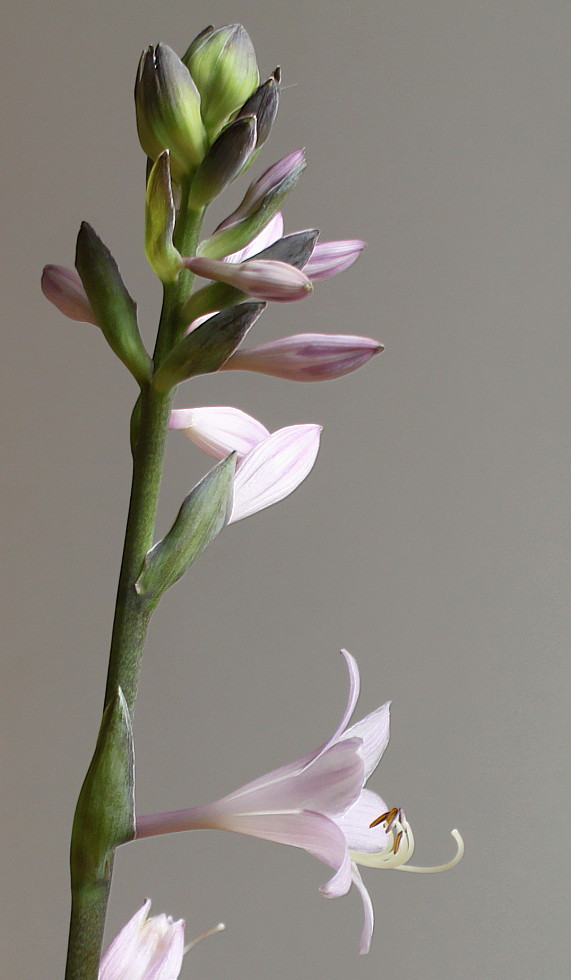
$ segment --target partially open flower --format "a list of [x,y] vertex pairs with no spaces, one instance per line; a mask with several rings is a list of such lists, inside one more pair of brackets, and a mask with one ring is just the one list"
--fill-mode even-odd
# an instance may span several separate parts
[[222,829],[300,847],[336,870],[334,876],[320,891],[329,898],[345,895],[354,882],[362,898],[364,909],[364,922],[359,951],[369,952],[373,929],[372,903],[356,865],[433,873],[453,867],[463,856],[463,841],[457,830],[451,831],[458,847],[456,854],[446,865],[427,868],[412,867],[409,863],[414,847],[412,832],[401,809],[388,807],[377,794],[364,787],[376,768],[389,741],[389,701],[352,726],[347,727],[359,695],[359,671],[353,656],[342,650],[349,672],[349,699],[340,723],[330,738],[314,752],[257,779],[216,802],[185,810],[139,817],[136,822],[136,838],[193,829]]
[[172,410],[169,427],[183,430],[187,436],[209,455],[221,460],[233,451],[238,453],[233,492],[233,505],[229,523],[234,523],[282,500],[296,489],[312,469],[319,449],[321,426],[313,424],[304,424],[285,427],[271,434],[258,420],[235,408],[226,407]]

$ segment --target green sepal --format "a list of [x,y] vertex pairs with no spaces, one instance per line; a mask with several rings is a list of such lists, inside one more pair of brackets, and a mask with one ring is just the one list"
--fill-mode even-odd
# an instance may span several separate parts
[[305,167],[305,162],[290,174],[276,187],[269,192],[254,212],[223,229],[201,243],[197,250],[197,255],[210,258],[222,258],[245,247],[264,228],[280,209],[283,201],[298,181]]
[[110,346],[140,384],[144,384],[149,379],[151,372],[151,361],[144,347],[137,324],[136,305],[125,287],[117,265],[111,253],[88,223],[82,222],[77,240],[75,265],[98,323]]
[[167,283],[175,281],[182,267],[182,257],[173,244],[173,234],[176,217],[176,212],[172,192],[169,151],[165,150],[159,155],[150,172],[147,184],[146,200],[145,249],[148,261],[162,282]]
[[[184,337],[167,356],[155,373],[152,380],[153,386],[157,391],[168,392],[179,383],[197,375],[214,372],[219,369],[238,347],[251,327],[266,307],[265,302],[251,302],[229,307],[201,324]],[[240,297],[244,294],[236,290],[232,291]]]
[[187,569],[226,525],[231,514],[233,483],[236,459],[236,453],[232,453],[210,471],[191,491],[185,499],[171,528],[164,538],[153,547],[146,555],[141,572],[135,586],[136,592],[154,607],[166,590],[179,580]]
[[134,757],[132,729],[130,715],[122,690],[118,688],[117,692],[104,711],[94,754],[79,795],[74,819],[71,850],[71,867],[73,880],[99,882],[106,878],[108,865],[116,847],[133,839],[135,834],[134,799]]

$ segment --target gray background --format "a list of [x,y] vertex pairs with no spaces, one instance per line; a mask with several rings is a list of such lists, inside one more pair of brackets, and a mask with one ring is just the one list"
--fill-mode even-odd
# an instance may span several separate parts
[[[179,404],[236,404],[273,427],[309,420],[324,424],[322,450],[315,472],[291,499],[226,531],[164,601],[152,624],[136,720],[139,811],[182,807],[215,798],[318,745],[333,729],[347,694],[338,648],[348,646],[362,670],[361,714],[393,698],[392,740],[371,787],[405,810],[416,831],[418,864],[445,861],[453,849],[449,829],[458,825],[468,845],[464,864],[448,875],[429,877],[363,871],[378,914],[372,954],[356,956],[362,911],[356,894],[328,903],[317,894],[328,870],[299,850],[216,832],[166,838],[127,847],[119,854],[108,923],[111,935],[149,894],[155,910],[186,917],[188,938],[224,919],[228,929],[190,953],[182,976],[306,978],[560,978],[568,976],[568,799],[562,719],[568,702],[569,570],[569,323],[571,255],[571,6],[547,0],[395,0],[315,3],[74,2],[32,0],[6,10],[3,32],[3,249],[6,425],[5,587],[3,848],[6,907],[1,920],[3,973],[15,980],[62,976],[68,914],[67,851],[73,805],[96,738],[129,482],[127,421],[136,388],[93,327],[64,320],[39,294],[43,263],[71,264],[79,220],[90,220],[115,254],[140,307],[142,328],[150,340],[161,296],[142,250],[144,161],[135,134],[131,89],[141,48],[162,39],[181,52],[202,26],[241,20],[252,34],[264,76],[281,63],[286,87],[277,126],[255,172],[301,144],[308,147],[309,169],[286,207],[287,231],[318,225],[324,238],[363,236],[370,245],[354,270],[320,287],[308,302],[270,310],[257,327],[260,340],[306,330],[367,333],[385,341],[388,350],[362,372],[328,385],[299,385],[243,374],[207,378],[181,392]],[[162,531],[206,462],[184,439],[172,436],[161,513]],[[236,204],[243,188],[235,187],[223,210]]]

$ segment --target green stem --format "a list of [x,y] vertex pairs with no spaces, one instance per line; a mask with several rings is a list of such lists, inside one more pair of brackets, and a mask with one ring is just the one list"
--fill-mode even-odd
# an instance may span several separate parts
[[[141,389],[139,422],[134,442],[132,487],[113,627],[105,699],[106,706],[121,686],[132,717],[135,706],[142,655],[151,612],[145,600],[138,596],[134,587],[146,554],[153,542],[169,418],[174,391],[166,394],[155,391],[149,383]],[[105,870],[97,881],[72,871],[72,903],[66,980],[97,980],[104,926],[112,876],[112,845]],[[194,276],[185,270],[174,284],[165,287],[155,353],[156,364],[165,357],[184,330],[178,312],[192,290]],[[183,255],[195,254],[204,213],[188,210],[189,187],[184,187],[175,236],[176,245]],[[81,826],[76,839],[81,839]]]

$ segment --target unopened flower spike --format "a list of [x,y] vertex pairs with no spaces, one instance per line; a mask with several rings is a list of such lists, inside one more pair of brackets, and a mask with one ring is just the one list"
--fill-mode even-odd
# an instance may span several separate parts
[[354,883],[363,901],[365,919],[358,952],[367,953],[370,948],[374,924],[372,903],[356,865],[425,872],[436,872],[449,869],[459,862],[463,854],[463,841],[457,830],[451,831],[457,846],[456,856],[445,865],[432,868],[416,868],[408,864],[414,849],[412,833],[401,809],[388,807],[376,793],[364,786],[377,767],[389,741],[389,701],[352,726],[347,727],[359,695],[359,671],[355,660],[348,652],[342,651],[349,673],[349,698],[342,719],[331,737],[314,752],[257,779],[216,802],[184,810],[138,817],[136,838],[194,829],[222,829],[300,847],[334,869],[335,875],[320,891],[328,898],[343,896]]

